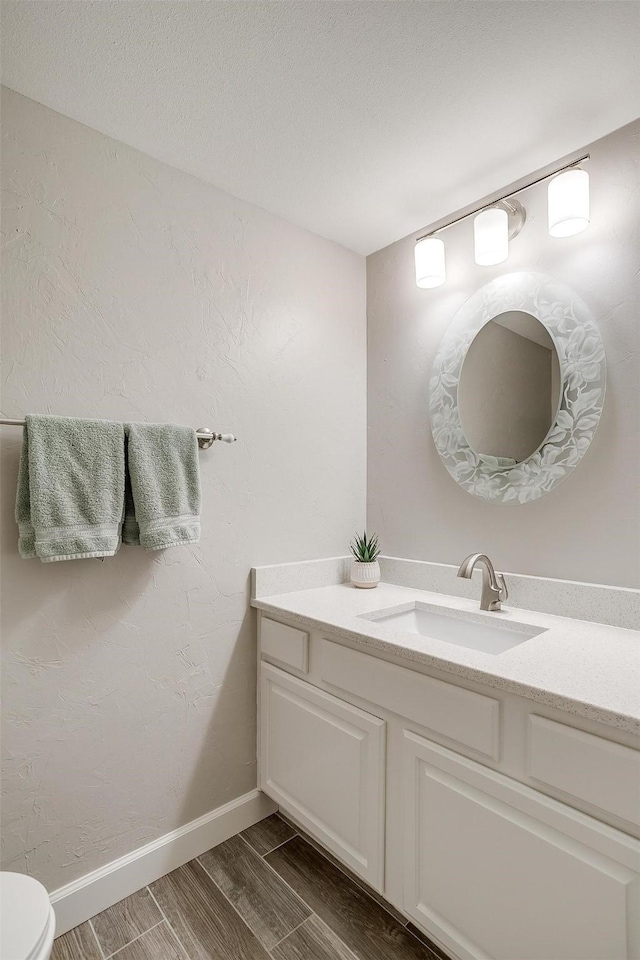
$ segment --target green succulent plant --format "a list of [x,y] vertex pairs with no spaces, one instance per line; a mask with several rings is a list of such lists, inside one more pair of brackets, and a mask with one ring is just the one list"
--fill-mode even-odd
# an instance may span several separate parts
[[374,533],[369,539],[365,531],[362,536],[356,534],[350,545],[350,550],[355,560],[364,563],[370,563],[375,561],[380,554],[381,550],[378,541],[378,536]]

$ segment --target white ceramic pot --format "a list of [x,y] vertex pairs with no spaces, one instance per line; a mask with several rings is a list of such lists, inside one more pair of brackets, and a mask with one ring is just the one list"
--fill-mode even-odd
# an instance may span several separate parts
[[356,587],[363,588],[373,588],[377,586],[381,578],[381,573],[379,564],[377,560],[370,562],[362,562],[353,560],[351,567],[351,581]]

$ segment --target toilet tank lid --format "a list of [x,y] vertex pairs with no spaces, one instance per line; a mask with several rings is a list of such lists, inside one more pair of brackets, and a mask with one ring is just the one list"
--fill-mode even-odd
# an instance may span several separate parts
[[18,960],[29,960],[42,938],[50,919],[51,911],[48,893],[42,884],[33,878],[25,875],[9,872],[0,872],[0,957]]

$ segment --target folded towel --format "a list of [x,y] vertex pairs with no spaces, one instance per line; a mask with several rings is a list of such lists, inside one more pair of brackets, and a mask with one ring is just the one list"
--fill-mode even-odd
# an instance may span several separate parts
[[41,416],[27,416],[21,455],[16,503],[16,518],[19,528],[19,552],[24,559],[38,557],[45,562],[115,555],[119,547],[124,497],[124,428],[122,424],[107,421]]
[[132,423],[126,425],[128,474],[131,488],[127,485],[123,539],[125,543],[139,543],[147,549],[158,550],[181,543],[197,543],[200,537],[200,509],[201,499],[196,431],[191,428],[172,424],[154,424]]

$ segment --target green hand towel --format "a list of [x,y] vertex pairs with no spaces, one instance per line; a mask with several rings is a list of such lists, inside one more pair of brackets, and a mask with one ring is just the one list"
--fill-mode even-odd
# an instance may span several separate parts
[[124,428],[122,424],[106,421],[40,416],[27,416],[21,455],[16,503],[16,518],[19,528],[19,552],[24,559],[38,557],[44,562],[110,556],[119,549],[124,499]]
[[147,549],[158,550],[177,544],[199,542],[201,493],[200,488],[197,438],[193,428],[171,424],[154,424],[132,423],[126,425],[128,474],[130,479],[131,497],[127,496],[123,537],[126,543],[139,543]]

